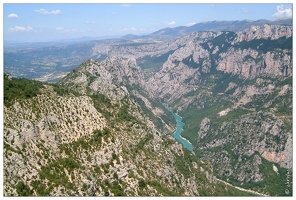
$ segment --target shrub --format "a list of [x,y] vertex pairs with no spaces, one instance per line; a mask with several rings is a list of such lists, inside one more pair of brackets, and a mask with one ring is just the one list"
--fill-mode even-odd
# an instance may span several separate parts
[[31,80],[25,79],[24,78],[18,79],[14,78],[10,79],[8,75],[4,73],[4,105],[8,107],[12,105],[16,99],[26,99],[31,98],[40,94],[40,88],[43,88],[43,83],[38,81]]
[[21,180],[16,186],[16,190],[19,196],[32,196],[33,193],[32,190],[30,190],[29,186],[25,185]]
[[140,179],[138,183],[140,188],[142,189],[146,187],[146,184],[144,180],[142,179]]

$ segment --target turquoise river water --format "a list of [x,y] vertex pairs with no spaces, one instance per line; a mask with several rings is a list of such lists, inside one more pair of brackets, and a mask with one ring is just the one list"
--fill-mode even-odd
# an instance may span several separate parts
[[183,131],[183,126],[185,125],[182,121],[182,117],[181,117],[168,108],[169,107],[165,104],[164,106],[172,113],[176,121],[176,130],[173,135],[178,141],[182,143],[185,148],[186,148],[190,151],[194,150],[193,149],[193,147],[191,143],[184,138],[182,138],[181,134]]

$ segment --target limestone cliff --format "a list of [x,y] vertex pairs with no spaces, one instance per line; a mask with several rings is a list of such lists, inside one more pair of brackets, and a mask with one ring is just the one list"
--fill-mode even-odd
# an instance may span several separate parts
[[291,76],[292,72],[291,56],[287,50],[277,50],[277,52],[268,52],[265,54],[261,54],[254,50],[249,49],[247,50],[239,50],[231,49],[226,53],[220,54],[220,58],[221,60],[217,66],[217,70],[223,71],[227,73],[239,74],[247,78],[253,78],[257,76],[282,77]]
[[160,71],[155,74],[148,82],[151,89],[161,98],[165,98],[167,101],[172,102],[187,93],[199,87],[199,82],[201,74],[209,74],[210,71],[217,70],[232,74],[239,75],[243,78],[254,78],[259,76],[276,77],[284,78],[292,75],[292,42],[291,38],[292,26],[271,25],[267,25],[253,27],[237,33],[231,32],[222,32],[216,33],[208,32],[191,34],[184,46],[177,49],[174,52],[163,65]]
[[[127,84],[131,85],[135,84],[143,87],[144,85],[142,76],[143,76],[142,72],[136,64],[135,59],[122,60],[117,57],[113,57],[100,63],[92,59],[88,60],[78,68],[73,71],[74,73],[68,74],[65,78],[61,80],[60,84],[84,94],[88,93],[87,89],[93,92],[99,92],[105,95],[109,98],[114,99],[121,99],[128,94],[126,87]],[[117,87],[122,83],[123,87]]]

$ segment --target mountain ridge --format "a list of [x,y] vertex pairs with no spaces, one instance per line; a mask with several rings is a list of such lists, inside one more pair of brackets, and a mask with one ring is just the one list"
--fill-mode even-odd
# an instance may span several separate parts
[[140,37],[144,38],[151,37],[151,38],[156,37],[161,37],[159,38],[164,39],[168,36],[180,37],[191,33],[191,32],[202,31],[212,31],[216,32],[223,31],[232,31],[237,32],[247,28],[251,26],[255,25],[259,26],[265,24],[271,24],[288,25],[292,25],[292,20],[290,19],[281,19],[273,21],[262,19],[258,19],[260,20],[238,20],[232,21],[222,20],[216,21],[218,20],[210,21],[200,22],[188,27],[189,26],[180,26],[172,28],[169,27],[161,29],[155,32],[151,33],[147,35],[132,37],[132,36],[128,38],[132,39],[137,39]]

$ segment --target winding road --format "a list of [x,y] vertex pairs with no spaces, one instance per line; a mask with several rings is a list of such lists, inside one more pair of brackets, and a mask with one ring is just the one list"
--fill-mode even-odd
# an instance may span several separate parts
[[229,183],[217,178],[217,181],[221,182],[227,185],[235,188],[241,191],[242,191],[254,194],[259,196],[263,196],[267,197],[268,195],[254,191],[246,189],[236,186],[233,185]]

